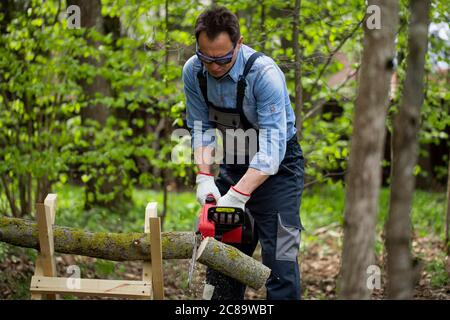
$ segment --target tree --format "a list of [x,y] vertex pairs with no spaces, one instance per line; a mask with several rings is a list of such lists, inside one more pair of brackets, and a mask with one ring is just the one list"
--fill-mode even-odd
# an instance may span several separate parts
[[295,59],[294,58],[295,68],[295,102],[294,104],[296,120],[297,135],[299,139],[301,135],[302,113],[302,97],[303,93],[302,86],[302,75],[301,62],[302,56],[301,49],[299,46],[299,34],[300,22],[301,4],[301,0],[296,0],[295,5],[293,19],[293,47]]
[[447,254],[448,255],[450,255],[450,156],[449,154],[448,168],[448,172],[447,193],[447,206],[446,215],[445,222],[446,220],[445,226],[446,224],[445,231],[445,246]]
[[391,185],[389,215],[386,227],[386,241],[388,258],[387,262],[388,272],[388,290],[389,298],[396,299],[411,299],[413,296],[415,276],[411,254],[411,220],[410,216],[415,185],[414,169],[417,163],[418,151],[418,136],[420,125],[420,111],[424,98],[424,88],[425,58],[427,50],[430,1],[426,0],[411,0],[411,14],[409,28],[409,39],[406,76],[402,101],[399,110],[394,119],[394,124],[392,150]]
[[[374,264],[374,252],[375,226],[378,208],[378,198],[381,181],[381,163],[385,132],[385,122],[388,104],[390,80],[392,75],[395,46],[394,42],[397,30],[399,6],[398,1],[388,0],[370,0],[367,4],[376,6],[379,10],[382,27],[378,29],[371,26],[368,19],[364,25],[364,45],[358,94],[355,104],[354,127],[351,141],[350,156],[346,181],[346,196],[343,247],[340,286],[340,297],[346,299],[369,299],[369,290],[366,277],[367,268]],[[375,15],[370,18],[378,19]]]
[[[81,57],[79,62],[89,65],[94,72],[79,80],[80,84],[83,89],[87,104],[81,110],[81,125],[86,128],[84,138],[88,141],[95,141],[97,129],[106,127],[108,119],[113,113],[108,104],[103,102],[111,98],[113,94],[110,82],[102,73],[102,69],[105,63],[105,55],[99,50],[105,41],[100,37],[107,33],[106,23],[107,17],[102,16],[102,4],[100,0],[70,0],[67,5],[76,5],[80,8],[81,26],[85,31],[85,39],[88,45],[94,49],[96,54],[91,54],[86,57]],[[100,205],[108,207],[116,206],[127,198],[124,194],[124,188],[121,187],[121,180],[123,177],[120,173],[113,175],[99,171],[103,164],[95,162],[91,164],[91,171],[97,171],[96,174],[97,179],[90,179],[85,181],[86,185],[85,191],[86,195],[85,207],[89,208],[95,205]],[[81,153],[85,154],[92,151],[96,148],[95,144],[91,144]],[[102,197],[102,195],[113,195],[108,197]],[[96,129],[90,130],[92,127]],[[118,26],[120,29],[120,22]]]

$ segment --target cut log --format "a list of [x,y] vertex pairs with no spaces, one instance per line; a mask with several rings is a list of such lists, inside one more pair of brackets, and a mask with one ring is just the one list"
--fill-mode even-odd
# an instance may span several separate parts
[[[97,258],[115,261],[149,260],[150,254],[150,235],[143,233],[124,233],[90,232],[84,230],[53,225],[53,228],[55,252],[87,256]],[[28,248],[39,249],[37,224],[31,221],[21,219],[0,217],[0,241],[14,245]],[[161,238],[163,255],[163,259],[188,259],[192,256],[192,252],[195,241],[195,234],[192,232],[161,232]]]
[[[85,230],[53,225],[54,252],[79,255],[115,261],[149,260],[150,254],[150,235],[143,233],[124,233],[90,232]],[[270,269],[258,261],[246,255],[237,249],[212,238],[206,238],[201,244],[198,251],[197,260],[204,265],[231,277],[257,290],[264,285],[270,274]],[[36,223],[23,219],[0,217],[0,241],[17,246],[31,248],[39,250],[38,232]],[[192,232],[161,232],[161,238],[163,259],[189,259],[192,255],[196,235]]]
[[257,290],[265,284],[270,275],[271,271],[269,268],[235,248],[218,241],[210,237],[206,237],[201,243],[198,249],[197,256],[197,261],[211,268],[237,280]]

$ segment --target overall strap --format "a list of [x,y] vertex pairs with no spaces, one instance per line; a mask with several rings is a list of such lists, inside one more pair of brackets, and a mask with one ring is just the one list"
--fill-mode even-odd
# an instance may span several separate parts
[[241,118],[244,124],[245,128],[252,128],[253,126],[248,120],[243,110],[243,102],[245,94],[246,84],[247,86],[246,81],[245,79],[247,75],[252,67],[254,62],[258,57],[263,56],[263,53],[259,52],[254,52],[249,58],[246,63],[245,65],[243,74],[239,76],[239,78],[237,86],[237,94],[236,107],[241,116]]
[[207,93],[207,80],[204,74],[203,73],[203,66],[201,65],[200,69],[197,73],[197,77],[198,79],[200,88],[205,101],[208,107],[212,107],[212,103],[208,100]]

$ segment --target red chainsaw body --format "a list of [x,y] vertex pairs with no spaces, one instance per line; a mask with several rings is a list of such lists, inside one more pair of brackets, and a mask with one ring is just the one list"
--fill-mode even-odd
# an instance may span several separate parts
[[207,237],[212,237],[221,241],[225,243],[241,243],[242,239],[243,225],[238,225],[230,230],[222,233],[220,233],[217,227],[215,222],[210,218],[210,208],[216,207],[215,201],[211,201],[205,203],[202,208],[200,214],[199,219],[198,230],[202,236],[202,240]]

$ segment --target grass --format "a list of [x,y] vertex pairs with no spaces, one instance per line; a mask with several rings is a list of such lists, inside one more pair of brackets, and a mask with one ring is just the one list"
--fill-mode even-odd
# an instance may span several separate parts
[[[163,193],[152,190],[147,190],[135,189],[133,196],[132,203],[126,206],[126,211],[118,211],[101,208],[94,208],[88,211],[83,210],[84,201],[83,196],[83,192],[80,187],[65,185],[58,185],[53,189],[58,195],[58,206],[55,224],[86,229],[94,231],[127,232],[139,232],[143,231],[145,213],[145,209],[148,202],[156,201],[158,204],[158,213],[162,214]],[[169,198],[167,212],[164,223],[164,230],[171,231],[186,231],[193,230],[195,223],[195,217],[200,207],[195,198],[195,194],[188,192],[181,192],[179,193],[170,193]]]
[[[302,222],[307,231],[312,231],[320,227],[335,223],[343,224],[345,203],[345,191],[342,183],[327,184],[329,185],[318,186],[304,191],[302,200],[301,211]],[[411,216],[414,229],[418,236],[422,237],[430,233],[444,237],[446,199],[444,193],[435,193],[417,190],[414,195]],[[377,231],[381,232],[387,219],[389,207],[389,188],[382,188],[380,193],[379,202],[379,209],[377,225]]]
[[[55,224],[96,231],[125,232],[142,232],[144,223],[145,209],[148,202],[156,201],[158,205],[158,214],[162,213],[163,194],[159,191],[135,189],[132,198],[132,203],[123,206],[126,210],[117,211],[100,208],[94,208],[88,211],[83,210],[84,202],[84,194],[81,187],[69,185],[55,184],[53,191],[58,194],[58,206]],[[313,186],[315,187],[304,190],[301,207],[301,218],[306,231],[303,236],[310,240],[314,240],[312,233],[315,229],[335,223],[342,225],[344,220],[345,194],[344,186],[340,182]],[[421,237],[432,233],[443,238],[445,225],[445,205],[446,201],[444,193],[434,193],[422,191],[416,191],[414,195],[412,213],[412,219],[415,232]],[[174,192],[168,194],[168,206],[163,227],[164,231],[189,231],[194,229],[197,214],[200,208],[194,192]],[[377,230],[379,235],[382,230],[388,214],[389,202],[389,188],[383,188],[380,194]],[[4,250],[0,245],[0,259]]]
[[430,263],[426,266],[426,270],[431,276],[431,285],[435,288],[440,288],[449,284],[450,284],[450,277],[445,268],[444,264],[443,259],[441,260],[435,260]]

